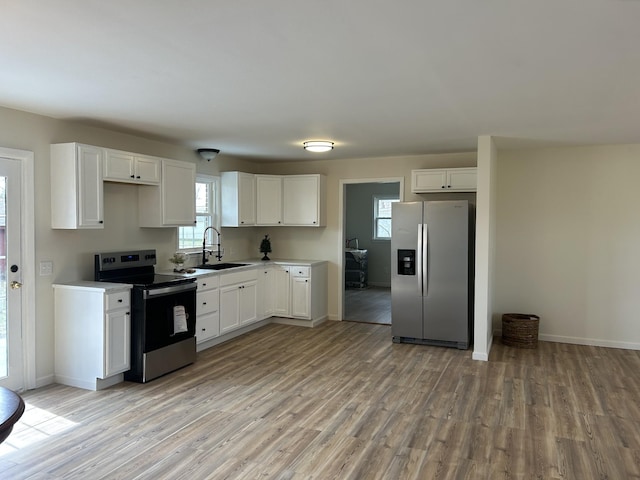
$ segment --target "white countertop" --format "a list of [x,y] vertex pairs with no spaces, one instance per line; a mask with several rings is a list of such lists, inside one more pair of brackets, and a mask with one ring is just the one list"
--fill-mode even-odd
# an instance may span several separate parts
[[[235,272],[249,269],[271,264],[282,265],[287,265],[310,266],[326,263],[326,260],[300,259],[272,259],[267,261],[263,261],[259,259],[242,259],[244,260],[224,261],[224,260],[218,263],[225,263],[244,264],[246,265],[230,269],[216,270],[192,268],[186,267],[195,271],[190,273],[184,272],[175,272],[171,270],[159,271],[156,273],[163,274],[171,274],[189,277],[207,275],[215,275],[231,271]],[[218,262],[209,262],[209,264],[214,264]]]
[[76,282],[61,283],[57,283],[53,284],[53,288],[79,289],[83,289],[100,290],[106,292],[118,290],[127,290],[132,288],[131,284],[116,283],[93,281],[74,281]]

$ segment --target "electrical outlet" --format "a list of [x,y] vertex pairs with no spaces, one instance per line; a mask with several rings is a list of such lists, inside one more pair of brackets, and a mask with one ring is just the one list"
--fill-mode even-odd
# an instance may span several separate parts
[[51,261],[41,261],[39,267],[40,267],[39,272],[40,276],[48,276],[52,275],[53,271],[53,262]]

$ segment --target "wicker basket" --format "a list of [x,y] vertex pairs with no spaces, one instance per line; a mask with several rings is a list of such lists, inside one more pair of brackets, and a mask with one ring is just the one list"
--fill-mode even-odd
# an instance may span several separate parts
[[539,319],[538,315],[526,314],[509,313],[502,316],[502,340],[503,344],[514,347],[523,348],[537,348],[539,323]]

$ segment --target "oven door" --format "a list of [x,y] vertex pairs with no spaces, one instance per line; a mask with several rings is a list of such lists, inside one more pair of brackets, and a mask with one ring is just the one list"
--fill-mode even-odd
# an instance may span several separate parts
[[[142,344],[142,352],[146,353],[181,341],[195,335],[196,311],[196,283],[189,283],[165,287],[143,288],[142,293],[142,317],[137,319],[143,321]],[[186,332],[185,329],[185,318],[186,320]]]

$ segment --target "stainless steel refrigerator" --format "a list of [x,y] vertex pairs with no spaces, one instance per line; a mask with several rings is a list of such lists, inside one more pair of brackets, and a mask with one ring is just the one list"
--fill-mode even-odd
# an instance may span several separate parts
[[394,203],[392,207],[392,235],[391,239],[392,261],[391,271],[392,327],[393,341],[448,346],[467,349],[470,343],[473,300],[473,277],[474,215],[471,206],[467,200],[437,201]]

